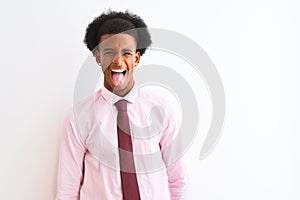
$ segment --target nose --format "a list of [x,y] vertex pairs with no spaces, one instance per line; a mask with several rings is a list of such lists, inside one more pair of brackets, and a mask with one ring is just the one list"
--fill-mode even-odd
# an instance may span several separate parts
[[124,59],[122,55],[118,53],[118,54],[115,55],[113,59],[113,63],[116,64],[122,64],[124,61]]

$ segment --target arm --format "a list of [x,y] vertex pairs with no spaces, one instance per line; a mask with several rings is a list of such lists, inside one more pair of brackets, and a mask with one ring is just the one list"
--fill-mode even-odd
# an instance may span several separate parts
[[83,165],[84,157],[86,149],[81,139],[78,135],[78,130],[77,130],[73,114],[72,108],[67,116],[64,121],[61,138],[60,152],[59,157],[58,175],[57,186],[57,191],[56,200],[79,200],[79,195],[80,187],[83,176]]
[[168,178],[168,185],[171,197],[171,200],[190,200],[189,181],[187,170],[184,161],[182,157],[183,151],[182,141],[181,139],[182,133],[180,133],[180,120],[178,108],[172,108],[169,112],[167,116],[167,124],[166,128],[163,133],[160,143],[162,155],[163,160],[166,166],[166,171]]

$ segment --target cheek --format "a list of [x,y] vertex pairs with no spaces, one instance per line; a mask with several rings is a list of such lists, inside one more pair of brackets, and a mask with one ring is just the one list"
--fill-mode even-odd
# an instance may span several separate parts
[[127,65],[131,71],[135,66],[135,59],[130,59],[126,61]]
[[106,57],[101,59],[101,65],[105,67],[109,66],[112,62],[112,58],[106,56]]
[[108,65],[104,63],[101,63],[101,69],[104,74],[108,74],[109,70],[108,69]]
[[101,67],[104,72],[108,67],[110,64],[111,63],[107,62],[103,61],[105,62],[101,62]]

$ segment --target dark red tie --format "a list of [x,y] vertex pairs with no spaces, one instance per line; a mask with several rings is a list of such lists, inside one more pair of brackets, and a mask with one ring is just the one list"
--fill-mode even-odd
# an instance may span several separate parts
[[129,121],[127,113],[127,100],[120,100],[115,104],[118,110],[117,123],[118,141],[119,153],[121,180],[122,188],[123,200],[140,200],[140,196],[139,189],[136,176],[134,162],[131,137],[130,132]]

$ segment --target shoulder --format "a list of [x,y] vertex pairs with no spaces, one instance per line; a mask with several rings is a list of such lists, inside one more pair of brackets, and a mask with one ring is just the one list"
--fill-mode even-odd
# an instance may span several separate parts
[[78,101],[77,102],[73,102],[72,110],[75,118],[87,118],[87,117],[92,115],[94,112],[95,103],[99,101],[99,99],[101,96],[101,90],[98,91],[86,98]]
[[172,91],[162,86],[158,85],[153,85],[149,86],[145,86],[138,89],[138,96],[139,100],[143,102],[145,105],[145,103],[149,103],[151,105],[159,105],[163,107],[168,113],[172,113],[178,116],[182,115],[181,114],[181,105],[178,96]]
[[86,125],[91,123],[95,116],[95,110],[94,112],[95,104],[98,100],[99,100],[101,92],[102,91],[98,91],[86,98],[76,102],[73,102],[73,105],[68,109],[66,114],[65,117],[65,123],[71,123],[78,132],[83,139],[87,136],[83,135],[82,135],[84,131],[82,131]]
[[144,86],[138,89],[139,97],[141,99],[167,105],[170,103],[173,103],[177,101],[176,96],[172,91],[168,90],[168,89],[158,85],[151,85],[147,86]]

